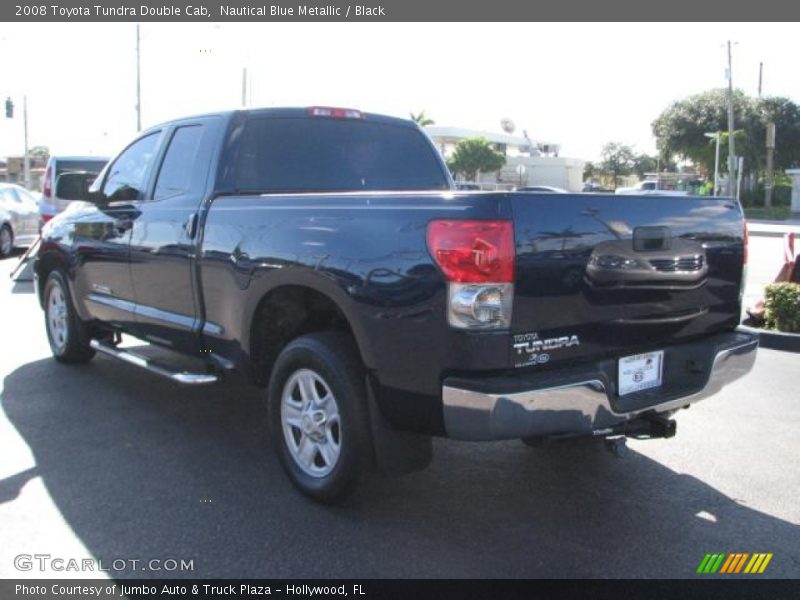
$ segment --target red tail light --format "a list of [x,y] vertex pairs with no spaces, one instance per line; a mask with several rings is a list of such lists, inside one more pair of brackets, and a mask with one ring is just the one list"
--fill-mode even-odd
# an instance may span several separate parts
[[45,174],[42,193],[43,196],[48,199],[52,197],[52,185],[51,181],[52,167],[48,166]]
[[344,119],[364,119],[363,115],[360,111],[353,109],[326,107],[309,107],[308,112],[309,116],[316,117],[320,117]]
[[45,223],[46,223],[51,220],[54,216],[55,215],[49,214],[42,214],[41,217],[43,225]]
[[743,239],[744,248],[743,249],[743,264],[746,265],[748,261],[748,252],[749,238],[749,234],[746,221],[744,224]]
[[515,255],[512,223],[508,221],[435,220],[429,223],[427,233],[427,242],[430,253],[449,281],[459,283],[512,283],[514,278],[514,261]]

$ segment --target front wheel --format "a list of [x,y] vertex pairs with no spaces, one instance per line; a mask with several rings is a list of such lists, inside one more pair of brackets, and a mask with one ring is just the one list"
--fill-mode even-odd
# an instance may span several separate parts
[[73,306],[66,281],[62,273],[58,271],[52,271],[47,277],[44,290],[45,312],[45,321],[49,344],[53,355],[56,360],[67,363],[81,363],[89,361],[96,353],[90,346],[90,338],[88,327],[78,316]]
[[0,229],[0,258],[4,258],[10,255],[13,249],[13,233],[9,225],[5,224]]
[[351,492],[371,465],[372,449],[366,404],[363,368],[355,344],[348,336],[333,331],[302,336],[289,343],[276,360],[268,389],[268,405],[271,436],[284,470],[298,489],[318,501],[331,502],[342,500]]

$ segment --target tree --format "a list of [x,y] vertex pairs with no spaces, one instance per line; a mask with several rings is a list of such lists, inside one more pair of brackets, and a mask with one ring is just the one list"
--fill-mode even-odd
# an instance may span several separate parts
[[418,126],[423,127],[434,125],[435,121],[427,116],[424,110],[415,115],[413,112],[409,113],[411,120],[415,122]]
[[[764,128],[764,136],[766,132],[766,123],[773,122],[776,126],[776,147],[774,157],[776,169],[783,169],[800,166],[800,107],[789,99],[781,97],[760,98],[756,102],[757,111]],[[760,139],[765,140],[765,136]]]
[[639,179],[645,179],[647,173],[655,173],[659,168],[658,158],[655,156],[651,156],[643,153],[638,155],[634,156],[632,169]]
[[486,138],[480,137],[463,139],[457,144],[452,156],[446,163],[453,174],[460,173],[468,180],[474,180],[478,172],[491,172],[500,170],[506,162],[505,156],[495,151]]
[[[720,168],[724,171],[727,165],[728,93],[726,89],[715,89],[694,95],[673,103],[652,123],[652,129],[662,153],[662,160],[675,156],[686,159],[705,168],[709,172],[713,172],[715,156],[715,140],[705,137],[704,133],[723,132],[720,142]],[[764,163],[766,124],[774,121],[777,129],[775,159],[775,169],[785,169],[800,163],[800,107],[787,98],[775,97],[756,99],[746,96],[742,91],[736,90],[733,95],[736,154],[744,157],[746,171],[758,171]]]
[[600,174],[597,165],[590,161],[586,161],[584,165],[583,176],[583,181],[589,181],[596,177],[596,176]]
[[49,148],[46,146],[35,146],[29,149],[29,156],[33,157],[44,158],[48,158],[50,153],[49,152]]
[[601,152],[602,161],[601,166],[603,172],[611,177],[613,184],[615,190],[621,177],[631,174],[633,170],[635,157],[631,147],[618,142],[606,143]]
[[[688,160],[705,168],[706,171],[713,172],[714,164],[715,142],[703,134],[708,133],[727,131],[728,125],[728,91],[724,89],[713,89],[673,103],[652,123],[652,128],[663,158],[677,157]],[[756,123],[754,102],[741,91],[735,90],[733,98],[735,125],[745,133],[741,145],[737,145],[737,154],[745,156],[748,165],[753,166],[757,158],[748,142],[751,137],[751,131]],[[727,165],[727,145],[720,142],[720,165]]]

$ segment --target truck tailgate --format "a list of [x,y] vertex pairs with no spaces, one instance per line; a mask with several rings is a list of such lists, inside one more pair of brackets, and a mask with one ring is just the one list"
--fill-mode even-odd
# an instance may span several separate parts
[[742,211],[737,201],[721,198],[572,194],[547,194],[515,193],[510,198],[514,218],[516,253],[516,281],[511,334],[511,355],[515,367],[546,365],[569,359],[632,354],[639,350],[674,344],[682,340],[732,328],[739,322],[745,243]]

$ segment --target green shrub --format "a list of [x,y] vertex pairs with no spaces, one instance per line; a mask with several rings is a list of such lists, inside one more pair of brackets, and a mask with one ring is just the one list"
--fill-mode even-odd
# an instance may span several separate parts
[[[740,200],[744,207],[763,207],[765,194],[763,182],[760,182],[753,191],[742,190]],[[782,184],[776,183],[773,189],[772,202],[772,207],[789,207],[791,203],[791,185]]]
[[775,329],[786,332],[800,332],[800,284],[796,283],[782,282],[768,285],[765,291],[765,326],[770,329]]

